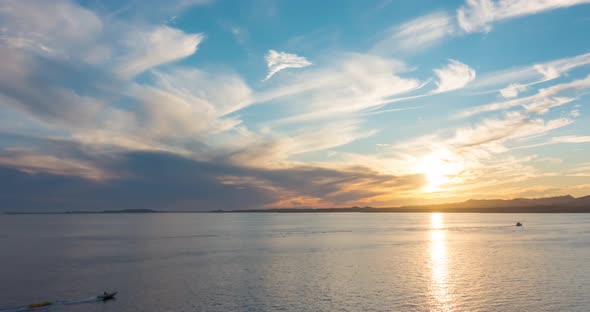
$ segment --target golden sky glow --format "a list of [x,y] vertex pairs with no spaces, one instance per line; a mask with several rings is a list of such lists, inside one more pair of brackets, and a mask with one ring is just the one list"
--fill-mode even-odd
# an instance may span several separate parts
[[[590,41],[585,30],[590,28],[590,4],[585,0],[551,1],[444,1],[431,8],[417,2],[384,1],[377,10],[373,3],[345,0],[335,8],[329,1],[268,1],[270,16],[258,8],[256,1],[87,1],[66,0],[44,1],[3,0],[0,9],[0,180],[22,182],[4,187],[6,206],[36,209],[75,209],[89,202],[102,210],[105,198],[117,199],[120,206],[199,210],[292,207],[394,206],[485,199],[590,194],[590,116],[587,104],[590,91]],[[530,27],[513,27],[527,22]]]

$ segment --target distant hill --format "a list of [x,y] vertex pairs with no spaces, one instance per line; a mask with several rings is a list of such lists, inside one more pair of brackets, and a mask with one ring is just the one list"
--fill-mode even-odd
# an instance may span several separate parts
[[563,207],[582,206],[590,203],[590,196],[576,198],[570,195],[563,196],[540,198],[518,198],[506,200],[497,199],[483,200],[475,200],[473,199],[457,203],[440,204],[434,205],[418,205],[414,207],[462,208],[501,208],[520,207],[553,206],[565,206]]
[[[570,195],[562,196],[542,198],[519,198],[507,200],[494,199],[488,200],[468,200],[463,202],[429,205],[418,205],[395,207],[376,208],[372,207],[328,208],[284,208],[249,210],[235,210],[229,212],[290,212],[294,213],[301,212],[448,212],[501,213],[590,213],[590,196],[576,198]],[[226,211],[217,211],[220,212],[228,212]]]
[[463,202],[432,205],[422,205],[387,208],[383,208],[389,210],[397,209],[406,210],[423,210],[428,211],[439,210],[443,211],[486,212],[590,212],[590,196],[576,198],[570,195],[563,196],[540,198],[518,198],[507,200],[494,199],[490,200],[468,200]]
[[[541,198],[518,198],[507,200],[494,199],[486,200],[468,200],[463,202],[428,205],[418,205],[395,207],[376,208],[374,207],[349,207],[327,208],[281,208],[246,210],[218,210],[208,211],[214,213],[306,213],[362,212],[367,213],[392,212],[450,212],[473,213],[590,213],[590,196],[576,198],[570,195]],[[8,212],[4,214],[114,214],[118,213],[131,214],[156,213],[202,213],[207,211],[162,211],[147,209],[125,209],[123,210],[84,211],[50,212]]]

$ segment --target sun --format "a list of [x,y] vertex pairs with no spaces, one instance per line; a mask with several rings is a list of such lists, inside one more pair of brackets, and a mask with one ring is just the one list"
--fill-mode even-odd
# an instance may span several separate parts
[[444,150],[440,150],[427,155],[422,158],[416,169],[417,172],[424,174],[427,183],[424,188],[424,191],[429,192],[437,192],[442,191],[443,186],[453,181],[461,170],[463,165],[461,161],[457,160],[457,157],[448,151]]

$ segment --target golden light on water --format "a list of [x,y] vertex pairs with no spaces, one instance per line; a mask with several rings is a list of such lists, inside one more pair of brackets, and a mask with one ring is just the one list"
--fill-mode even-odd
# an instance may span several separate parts
[[429,302],[431,311],[452,311],[451,307],[452,299],[449,293],[448,284],[448,261],[446,241],[446,233],[444,229],[444,225],[443,214],[439,213],[432,213],[431,218],[430,245],[429,251],[430,255],[431,282],[430,287],[430,297]]
[[434,230],[440,230],[443,226],[443,215],[440,213],[432,213],[431,216],[431,229]]

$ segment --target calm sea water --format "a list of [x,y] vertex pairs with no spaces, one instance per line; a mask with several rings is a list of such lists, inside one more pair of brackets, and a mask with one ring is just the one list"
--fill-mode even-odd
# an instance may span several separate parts
[[[38,302],[86,298],[106,290],[119,290],[117,301],[52,307],[51,311],[393,311],[590,311],[590,214],[381,214],[336,213],[332,214],[173,214],[47,215],[0,216],[0,309]],[[525,223],[523,228],[512,226],[517,220]]]

